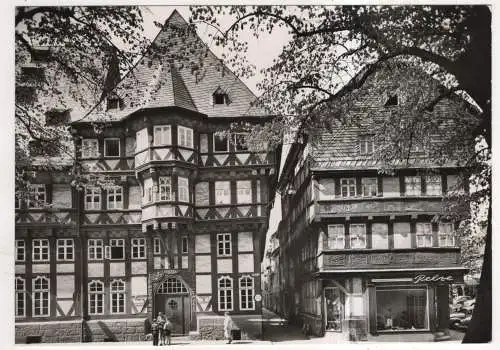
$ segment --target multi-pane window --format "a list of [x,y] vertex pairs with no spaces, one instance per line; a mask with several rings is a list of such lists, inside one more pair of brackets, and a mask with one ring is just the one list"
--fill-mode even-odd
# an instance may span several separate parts
[[15,243],[16,256],[15,260],[18,261],[25,261],[26,255],[26,244],[24,240],[16,240]]
[[148,136],[148,132],[147,128],[145,128],[137,132],[136,133],[136,151],[138,152],[147,148],[148,148],[149,144]]
[[429,223],[417,223],[416,226],[416,243],[417,247],[432,247],[432,225]]
[[125,313],[125,283],[121,280],[115,280],[110,284],[111,302],[111,313]]
[[119,157],[120,155],[120,139],[116,138],[107,138],[109,139],[104,139],[104,156],[107,157]]
[[29,192],[28,207],[33,208],[35,208],[43,206],[46,202],[47,197],[46,196],[46,188],[44,184],[33,184],[29,185]]
[[15,282],[15,316],[18,317],[22,317],[26,316],[26,283],[24,279],[20,277],[16,277]]
[[421,177],[419,176],[406,176],[405,179],[405,194],[409,196],[417,196],[421,195]]
[[222,135],[214,134],[214,143],[213,148],[214,146],[214,152],[228,152],[229,150],[229,140],[227,136],[226,135]]
[[188,239],[188,237],[184,236],[182,237],[181,238],[181,253],[183,254],[187,254],[189,250]]
[[33,245],[32,260],[35,261],[48,261],[49,259],[49,241],[46,239],[34,239],[32,243]]
[[218,281],[218,307],[219,311],[233,311],[233,282],[232,278],[228,277],[221,277]]
[[101,189],[97,187],[87,187],[85,190],[85,209],[90,210],[97,210],[101,209]]
[[442,189],[441,176],[426,176],[425,182],[426,181],[425,185],[426,191],[426,195],[433,195],[438,196],[442,194]]
[[369,154],[373,153],[374,147],[374,139],[373,135],[363,135],[359,137],[359,148],[360,154]]
[[182,177],[178,177],[178,196],[179,196],[178,200],[181,202],[189,202],[189,183],[187,178]]
[[234,146],[236,151],[247,151],[248,149],[248,147],[246,141],[246,133],[237,133],[235,134],[234,135]]
[[229,233],[220,233],[222,234],[217,234],[217,238],[218,256],[231,256],[231,234]]
[[362,193],[363,197],[373,197],[377,196],[378,192],[378,187],[377,178],[362,178],[361,182],[362,184]]
[[154,254],[161,254],[161,242],[160,238],[154,238],[153,242],[153,246]]
[[102,239],[88,239],[88,259],[91,260],[102,260],[103,258],[103,252],[104,248],[103,241]]
[[110,239],[110,259],[115,260],[117,260],[124,259],[124,239]]
[[32,299],[33,305],[33,316],[49,316],[49,278],[39,276],[33,279],[33,295]]
[[344,197],[355,197],[356,195],[356,182],[355,178],[343,178],[340,180],[341,184],[341,196]]
[[215,204],[230,204],[231,200],[230,191],[230,182],[228,181],[216,181],[215,184]]
[[161,176],[163,177],[159,177],[159,196],[161,201],[168,201],[172,199],[172,194],[171,177],[167,176]]
[[88,306],[89,314],[93,315],[98,314],[104,314],[104,284],[100,281],[95,280],[88,283],[88,301],[89,305]]
[[154,145],[171,145],[171,126],[169,125],[162,125],[160,126],[155,126],[154,129]]
[[372,226],[372,249],[388,249],[388,224],[384,223],[373,223]]
[[132,251],[131,249],[132,254],[132,258],[135,259],[145,258],[146,256],[146,243],[144,238],[135,238],[133,239],[132,240]]
[[366,248],[366,229],[365,224],[351,224],[350,227],[349,235],[350,239],[350,245],[351,249],[361,249]]
[[178,279],[174,277],[171,277],[166,279],[159,287],[157,291],[158,294],[184,294],[188,293],[187,289],[182,282]]
[[73,239],[58,239],[57,242],[57,260],[62,261],[73,261],[74,257],[74,243]]
[[254,279],[248,276],[240,277],[239,283],[240,301],[240,310],[254,310]]
[[252,203],[252,190],[251,181],[249,180],[244,180],[242,181],[237,181],[236,185],[237,191],[237,203],[240,204],[247,204]]
[[398,249],[411,248],[412,246],[410,228],[410,223],[406,222],[395,222],[393,226],[394,233],[393,237],[394,241],[394,248]]
[[439,231],[438,235],[439,239],[439,246],[442,247],[454,247],[455,245],[455,235],[453,225],[453,223],[439,223]]
[[82,158],[97,158],[99,155],[98,144],[98,140],[96,139],[83,139],[82,142]]
[[181,126],[178,126],[178,146],[186,147],[189,148],[193,148],[193,130],[190,128],[185,127]]
[[119,186],[115,186],[109,189],[108,188],[107,201],[108,209],[123,209],[123,187]]
[[345,247],[345,228],[343,224],[336,224],[332,225],[328,225],[328,248],[331,249],[344,249]]

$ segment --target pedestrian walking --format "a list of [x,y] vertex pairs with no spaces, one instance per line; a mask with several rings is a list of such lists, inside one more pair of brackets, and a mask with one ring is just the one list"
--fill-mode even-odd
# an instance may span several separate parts
[[173,325],[167,317],[166,316],[163,328],[164,334],[166,338],[167,344],[167,345],[171,345],[171,334],[173,329]]
[[153,319],[152,326],[151,324],[151,329],[153,341],[153,346],[158,346],[159,328],[159,326],[156,319]]
[[164,329],[165,317],[162,312],[159,312],[157,317],[157,321],[159,330],[159,345],[165,345],[165,338]]
[[224,314],[224,335],[227,340],[227,344],[231,344],[232,340],[232,331],[234,327],[233,322],[227,311]]

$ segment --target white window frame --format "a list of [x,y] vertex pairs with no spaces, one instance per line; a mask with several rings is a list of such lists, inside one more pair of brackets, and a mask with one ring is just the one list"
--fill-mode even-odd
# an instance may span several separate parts
[[[362,196],[365,197],[377,197],[378,195],[378,179],[375,177],[365,177],[361,179],[362,191]],[[369,190],[367,195],[365,190],[365,189]],[[372,194],[371,194],[373,189],[375,190],[374,192],[376,193]]]
[[[43,276],[37,276],[32,279],[32,295],[33,293],[32,302],[32,317],[46,317],[50,315],[50,278]],[[40,283],[46,282],[47,287],[45,289],[43,283],[38,289],[36,286],[38,280],[43,281]],[[38,298],[40,307],[36,307],[37,303]],[[35,312],[38,308],[42,312],[40,313]],[[43,311],[46,309],[46,312]]]
[[[218,233],[217,236],[217,256],[222,257],[231,257],[232,255],[232,234],[230,233]],[[221,252],[222,249],[222,254]]]
[[[217,279],[218,297],[218,311],[233,311],[234,305],[233,291],[234,285],[233,286],[234,280],[229,276],[222,276]],[[224,285],[222,288],[220,284],[223,280],[230,282],[230,286]],[[230,304],[227,300],[230,295]],[[222,303],[222,297],[226,300]]]
[[[357,178],[341,178],[340,181],[340,196],[343,198],[352,198],[357,196],[356,179]],[[345,197],[344,194],[344,189],[348,190],[347,191]],[[354,188],[354,194],[352,195],[351,189]]]
[[28,187],[29,194],[28,199],[28,207],[31,208],[39,208],[43,207],[43,205],[47,203],[47,192],[46,185],[44,184],[30,184]]
[[[109,158],[119,158],[121,154],[121,151],[120,138],[105,138],[104,141],[104,157]],[[112,156],[107,154],[108,149],[107,145],[107,141],[118,141],[118,155],[112,155]]]
[[161,253],[161,242],[160,238],[155,237],[153,241],[153,253],[156,255],[160,255]]
[[[107,191],[107,208],[108,210],[117,209],[123,209],[123,187],[121,186],[116,186],[109,188]],[[116,197],[120,197],[121,199],[119,202]]]
[[180,177],[180,176],[177,178],[178,182],[178,201],[181,202],[189,202],[189,179],[186,177]]
[[[193,148],[193,129],[178,125],[178,130],[177,145],[181,147],[192,148]],[[184,143],[183,141],[184,138]]]
[[[56,249],[57,255],[57,261],[74,261],[75,254],[74,241],[73,239],[63,238],[61,239],[57,239],[57,245],[56,243],[57,251]],[[60,251],[60,250],[62,250],[62,255]]]
[[[239,204],[251,204],[252,202],[252,181],[250,180],[239,180],[236,182],[236,186],[237,196],[236,196],[238,205]],[[241,188],[239,187],[247,184],[249,185]],[[244,193],[244,192],[248,192],[249,193]]]
[[32,261],[35,262],[46,262],[50,260],[50,251],[49,240],[47,239],[33,239],[32,244],[33,244],[32,253]]
[[[109,253],[109,259],[112,260],[124,260],[125,258],[125,240],[120,238],[111,238],[109,241],[110,252]],[[122,249],[122,257],[120,258],[113,258],[112,254],[113,250],[112,247],[121,247]]]
[[[26,280],[20,276],[16,276],[15,281],[15,317],[18,318],[22,317],[26,317]],[[21,301],[22,299],[22,313],[20,312],[19,305],[19,301]],[[18,282],[22,282],[22,288],[18,288],[19,285]]]
[[[15,240],[15,248],[16,250],[15,255],[15,261],[18,262],[25,262],[26,258],[26,243],[24,239],[17,239],[19,240]],[[19,258],[19,256],[22,256],[22,259]]]
[[154,126],[153,137],[153,141],[155,146],[171,145],[172,144],[171,133],[172,135],[171,129],[171,125],[156,125],[158,126]]
[[[405,185],[405,196],[420,196],[422,193],[422,184],[421,177],[419,176],[406,176],[404,177]],[[411,184],[411,189],[410,187]]]
[[99,280],[91,280],[88,284],[88,309],[89,315],[100,315],[104,314],[104,298],[105,292],[104,283]]
[[104,247],[103,240],[101,239],[96,239],[90,238],[87,240],[88,250],[88,260],[103,260],[104,258]]
[[372,135],[360,135],[359,138],[359,153],[362,155],[368,155],[373,153],[375,148],[374,145],[374,136]]
[[330,224],[332,225],[328,225],[327,240],[327,245],[328,249],[345,249],[345,225],[343,224]]
[[146,257],[146,242],[144,238],[132,238],[131,241],[131,253],[132,259],[145,259]]
[[[215,189],[215,203],[216,205],[221,204],[227,205],[231,204],[231,182],[229,181],[215,181],[214,187]],[[226,190],[222,188],[218,188],[217,189],[218,185],[225,184],[227,183],[228,184],[227,189],[228,194],[227,195],[225,194]],[[220,190],[224,192],[222,196],[220,194]]]
[[170,176],[160,176],[158,180],[159,192],[158,196],[160,201],[172,201],[173,192],[172,189],[172,180]]
[[[246,138],[248,135],[248,133],[245,133],[242,132],[238,133],[234,133],[233,135],[233,139],[234,147],[235,151],[240,152],[248,152],[248,146],[246,143]],[[242,149],[241,149],[237,146],[239,145],[238,140],[237,140],[239,136],[243,137],[245,140],[246,148]]]
[[[432,247],[433,245],[433,239],[432,224],[430,223],[423,223],[419,222],[417,223],[416,224],[416,247]],[[425,238],[430,238],[430,242]]]
[[[85,205],[85,210],[99,210],[101,209],[102,197],[102,193],[101,188],[97,187],[86,187],[85,190],[85,200],[84,207]],[[96,202],[96,198],[98,199]],[[87,200],[90,199],[90,201]]]
[[149,148],[149,137],[147,128],[144,128],[136,132],[136,153],[144,150],[148,148]]
[[110,314],[123,314],[127,311],[125,306],[126,300],[125,298],[126,294],[126,286],[125,281],[120,279],[116,279],[118,280],[113,280],[110,284]]
[[[440,175],[436,175],[432,176],[426,176],[425,181],[425,183],[426,195],[433,196],[441,196],[442,194],[442,179]],[[431,187],[428,185],[432,184],[432,186]]]
[[[253,277],[249,276],[241,276],[239,280],[239,294],[240,310],[245,311],[251,310],[255,310],[255,303],[254,299],[255,293],[255,282]],[[245,280],[251,280],[251,286],[248,286],[248,284],[244,285],[241,283]],[[244,300],[246,304],[244,308],[243,304]]]
[[82,142],[81,154],[83,159],[92,158],[98,158],[99,156],[99,148],[98,139],[83,139]]
[[[439,247],[454,247],[456,246],[456,242],[454,225],[453,223],[445,222],[440,222],[439,225],[438,239],[438,243]],[[447,244],[443,245],[441,244],[443,236],[447,240]],[[445,227],[450,227],[450,232],[447,232],[447,230],[443,229]]]
[[[350,249],[366,249],[367,242],[366,225],[364,224],[350,224],[349,227],[349,233]],[[356,241],[361,241],[360,237],[364,237],[364,245],[362,246],[358,246],[354,247],[353,245],[353,241],[358,240]],[[355,235],[354,233],[358,228],[362,228],[361,232],[357,232]]]
[[[226,134],[222,135],[218,135],[214,133],[213,136],[213,153],[228,153],[230,149],[229,146],[230,142],[230,138]],[[224,150],[216,150],[215,141],[216,138],[225,138],[226,140],[226,149]]]

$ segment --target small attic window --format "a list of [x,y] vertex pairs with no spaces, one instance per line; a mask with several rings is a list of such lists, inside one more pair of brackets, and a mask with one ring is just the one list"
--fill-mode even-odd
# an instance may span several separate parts
[[394,94],[389,94],[389,96],[385,104],[385,106],[394,106],[398,105],[398,96],[395,92]]
[[120,99],[117,97],[108,97],[107,100],[107,106],[106,110],[109,110],[118,109],[120,104]]
[[228,94],[224,90],[219,87],[213,94],[213,104],[216,105],[229,104],[230,101],[229,98]]

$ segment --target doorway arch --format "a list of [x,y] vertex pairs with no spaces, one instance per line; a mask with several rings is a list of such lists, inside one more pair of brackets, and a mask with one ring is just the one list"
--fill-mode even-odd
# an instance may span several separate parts
[[173,326],[172,334],[176,335],[181,335],[188,334],[190,328],[191,316],[191,297],[190,289],[184,281],[179,276],[171,275],[167,275],[158,283],[154,291],[154,310],[153,314],[155,318],[159,312],[161,312],[166,315]]

